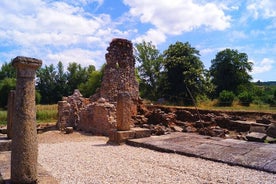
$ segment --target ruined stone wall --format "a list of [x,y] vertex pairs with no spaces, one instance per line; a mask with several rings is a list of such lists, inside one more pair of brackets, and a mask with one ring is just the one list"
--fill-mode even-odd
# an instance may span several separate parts
[[100,88],[95,95],[91,96],[89,100],[83,97],[77,89],[72,96],[66,97],[58,103],[59,112],[59,116],[57,125],[59,129],[63,130],[67,127],[72,127],[79,130],[88,131],[97,134],[108,135],[110,130],[116,128],[117,124],[116,119],[116,106],[118,94],[123,93],[128,93],[130,96],[130,107],[131,115],[137,115],[137,105],[139,97],[139,92],[138,83],[135,77],[135,59],[133,53],[133,46],[131,42],[125,39],[115,38],[112,41],[107,49],[108,53],[106,55],[106,65],[104,71],[102,83]]
[[104,98],[101,98],[96,102],[91,103],[83,109],[80,113],[80,121],[77,127],[78,130],[80,130],[93,133],[94,134],[106,135],[107,137],[109,134],[111,129],[115,129],[116,127],[116,110],[115,105],[107,102]]
[[133,46],[131,42],[125,39],[120,39],[116,38],[118,39],[113,39],[110,45],[107,49],[108,53],[106,55],[106,64],[105,68],[102,82],[101,87],[99,92],[99,96],[104,98],[111,102],[116,102],[118,94],[122,92],[128,92],[130,95],[133,102],[131,108],[133,116],[137,114],[137,103],[139,96],[139,86],[136,80],[135,75],[135,59],[133,53]]

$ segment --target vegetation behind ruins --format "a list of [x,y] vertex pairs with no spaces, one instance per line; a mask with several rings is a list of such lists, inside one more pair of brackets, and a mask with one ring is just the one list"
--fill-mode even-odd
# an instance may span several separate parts
[[[139,83],[140,93],[141,97],[152,103],[158,103],[170,105],[190,106],[196,103],[199,107],[214,108],[221,108],[225,106],[229,106],[229,108],[252,108],[258,110],[262,108],[266,109],[268,108],[273,110],[276,105],[276,82],[253,82],[250,73],[254,64],[248,61],[248,57],[246,53],[241,53],[237,50],[227,49],[218,52],[211,62],[211,67],[207,70],[200,59],[200,55],[199,51],[188,43],[177,42],[171,45],[162,53],[150,42],[135,43],[135,50],[134,54],[136,62],[137,79]],[[69,63],[66,70],[61,61],[55,67],[53,64],[44,66],[37,71],[36,86],[36,100],[37,104],[55,104],[65,96],[70,96],[77,87],[81,92],[86,98],[92,95],[101,84],[104,65],[99,71],[92,65],[84,67],[75,62]],[[15,70],[10,63],[4,63],[0,69],[0,108],[5,108],[7,104],[8,94],[10,90],[15,88]],[[45,110],[45,113],[39,112],[38,119],[45,119],[51,112]]]

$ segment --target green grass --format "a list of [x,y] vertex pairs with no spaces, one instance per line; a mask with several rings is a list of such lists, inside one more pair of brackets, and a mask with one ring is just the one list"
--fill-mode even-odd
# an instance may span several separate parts
[[54,104],[52,105],[39,105],[35,106],[37,107],[37,112],[36,116],[38,124],[39,123],[49,123],[56,122],[58,117],[57,106],[58,105]]
[[[37,111],[36,117],[37,123],[51,123],[56,122],[58,117],[57,113],[57,105],[55,104],[53,105],[36,105]],[[0,125],[6,125],[7,123],[7,111],[5,110],[0,110]]]
[[228,106],[222,107],[224,106],[220,106],[216,105],[218,104],[217,100],[212,100],[214,101],[209,101],[203,102],[198,105],[198,107],[202,109],[217,110],[235,111],[254,111],[261,112],[276,113],[276,107],[272,107],[267,104],[251,104],[248,106],[244,106],[240,105],[238,101],[234,101],[232,106],[226,107]]
[[0,111],[0,125],[6,125],[7,121],[7,111],[1,110]]

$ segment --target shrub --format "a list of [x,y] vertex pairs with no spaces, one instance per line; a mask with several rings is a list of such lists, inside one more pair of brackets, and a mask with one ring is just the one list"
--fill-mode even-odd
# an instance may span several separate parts
[[232,91],[228,91],[224,90],[223,91],[219,93],[219,105],[222,106],[232,106],[233,100],[234,102],[235,97],[234,93]]
[[254,99],[252,93],[245,91],[241,93],[238,95],[238,98],[241,105],[245,106],[249,106],[252,102]]

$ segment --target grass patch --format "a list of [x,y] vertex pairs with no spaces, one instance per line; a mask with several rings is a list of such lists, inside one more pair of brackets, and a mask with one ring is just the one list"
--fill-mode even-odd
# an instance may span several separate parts
[[[37,108],[36,117],[37,123],[49,123],[56,122],[58,117],[57,106],[56,104],[52,105],[37,105],[36,108]],[[7,123],[7,111],[5,110],[0,110],[0,125],[6,125]]]
[[1,110],[0,113],[0,125],[6,125],[7,123],[7,111]]
[[57,106],[57,104],[52,104],[54,105],[38,105],[36,106],[37,110],[36,117],[38,123],[47,123],[56,122],[58,117]]

